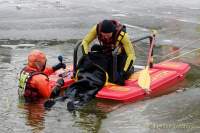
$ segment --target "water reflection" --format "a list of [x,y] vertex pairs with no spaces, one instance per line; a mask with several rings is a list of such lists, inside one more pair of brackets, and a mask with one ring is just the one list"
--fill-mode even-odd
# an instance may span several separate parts
[[42,131],[45,127],[44,120],[45,122],[45,109],[43,105],[44,101],[45,100],[40,100],[33,102],[24,102],[26,101],[22,98],[20,98],[19,97],[18,108],[23,109],[23,113],[25,114],[25,118],[24,116],[26,122],[25,123],[26,125],[31,126],[33,132],[36,133]]
[[104,120],[107,116],[106,117],[106,112],[102,111],[96,104],[97,102],[98,101],[94,100],[91,102],[86,106],[85,107],[74,112],[73,113],[72,115],[74,116],[74,124],[73,126],[81,128],[81,130],[82,132],[97,133],[101,125],[103,118]]

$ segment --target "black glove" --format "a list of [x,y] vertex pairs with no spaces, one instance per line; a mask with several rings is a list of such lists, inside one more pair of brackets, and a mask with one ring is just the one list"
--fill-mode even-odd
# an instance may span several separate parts
[[64,85],[64,80],[61,78],[57,80],[56,85],[53,90],[51,94],[50,98],[54,98],[59,96],[61,87]]
[[124,71],[122,72],[117,72],[116,76],[116,80],[115,83],[119,85],[125,85],[125,72]]
[[54,71],[55,71],[61,68],[65,69],[66,67],[67,66],[63,63],[57,63],[59,64],[55,65],[52,67]]
[[60,87],[62,87],[64,85],[64,81],[63,78],[61,78],[57,80],[56,85]]

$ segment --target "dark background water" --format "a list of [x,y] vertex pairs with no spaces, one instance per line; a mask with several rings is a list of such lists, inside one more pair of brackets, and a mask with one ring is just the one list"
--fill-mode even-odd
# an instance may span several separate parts
[[[181,133],[185,132],[190,133],[199,132],[200,124],[200,94],[199,90],[200,84],[200,49],[200,19],[200,0],[187,1],[181,0],[167,0],[163,1],[159,0],[97,0],[93,1],[85,0],[6,0],[0,0],[0,91],[0,132],[6,132],[10,133],[17,132],[23,133],[34,132],[54,132],[58,133],[69,132],[79,132],[122,133],[137,132],[139,133],[162,132],[166,133],[171,132]],[[116,19],[127,25],[127,31],[132,39],[148,35],[153,28],[158,31],[156,42],[155,56],[156,62],[173,58],[179,55],[184,55],[177,59],[191,64],[191,70],[184,81],[173,88],[186,91],[177,91],[158,97],[126,105],[104,100],[95,100],[89,105],[82,110],[72,114],[66,110],[66,103],[58,102],[51,111],[45,111],[41,102],[30,104],[25,104],[18,99],[17,90],[18,74],[25,64],[28,53],[33,49],[40,49],[46,53],[48,58],[48,64],[53,66],[57,61],[57,55],[63,54],[67,63],[71,63],[73,51],[76,41],[82,38],[94,24],[105,18],[108,19]],[[141,46],[137,45],[137,53],[140,54]]]

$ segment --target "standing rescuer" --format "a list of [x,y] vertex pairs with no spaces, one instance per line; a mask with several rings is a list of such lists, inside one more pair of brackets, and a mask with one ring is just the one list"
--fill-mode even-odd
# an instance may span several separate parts
[[[135,60],[135,54],[133,46],[126,31],[126,27],[118,22],[114,20],[103,20],[103,21],[95,25],[90,31],[84,38],[82,42],[83,52],[85,56],[88,56],[89,46],[94,39],[97,38],[100,44],[98,47],[94,45],[93,47],[99,51],[100,51],[105,55],[105,59],[108,63],[106,64],[109,66],[105,67],[109,69],[105,70],[108,72],[109,77],[113,77],[112,76],[113,63],[112,56],[112,52],[117,46],[121,46],[118,52],[117,61],[117,79],[115,83],[122,85],[124,84],[124,80],[128,78],[129,72],[129,71],[132,67]],[[109,78],[109,81],[113,82],[111,78]]]
[[60,92],[61,87],[63,86],[64,82],[62,78],[58,79],[54,87],[50,86],[50,81],[49,83],[48,75],[52,74],[52,73],[61,68],[66,68],[66,65],[62,63],[61,62],[56,65],[52,67],[46,67],[46,64],[47,60],[46,56],[42,51],[38,50],[32,50],[28,56],[28,64],[24,67],[20,73],[19,80],[19,85],[18,92],[19,96],[23,96],[26,98],[34,99],[43,98],[54,98],[58,96]]

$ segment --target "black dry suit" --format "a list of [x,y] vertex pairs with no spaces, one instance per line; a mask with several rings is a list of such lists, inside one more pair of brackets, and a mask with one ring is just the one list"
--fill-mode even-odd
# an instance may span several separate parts
[[77,67],[77,72],[76,77],[77,81],[70,86],[67,90],[67,94],[70,100],[74,102],[82,103],[86,103],[93,99],[99,90],[103,87],[106,82],[107,78],[105,70],[107,70],[106,65],[107,67],[107,63],[105,57],[102,53],[98,52],[91,52],[87,55],[84,55],[80,60]]

